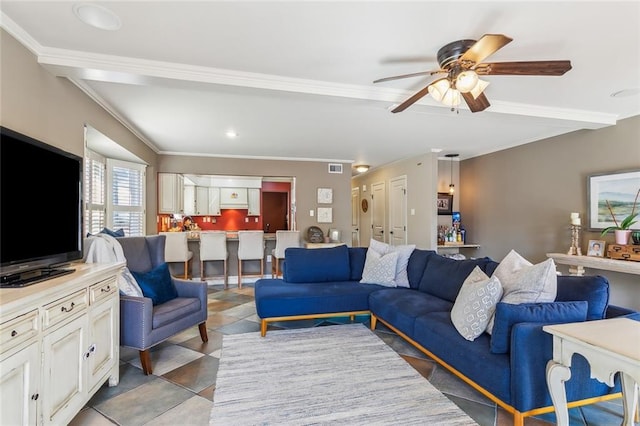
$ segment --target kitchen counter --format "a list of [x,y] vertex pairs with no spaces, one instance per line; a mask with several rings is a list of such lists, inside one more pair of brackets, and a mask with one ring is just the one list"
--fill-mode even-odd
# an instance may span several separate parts
[[[189,231],[188,241],[199,241],[199,232],[207,232],[205,231]],[[238,231],[226,231],[228,241],[238,241]],[[276,233],[264,233],[264,241],[275,241],[276,237]]]
[[[237,260],[238,244],[238,231],[227,231],[227,248],[229,257],[227,262],[229,281],[231,287],[237,284],[238,258]],[[201,262],[200,259],[200,242],[199,233],[207,231],[186,231],[191,235],[188,235],[188,248],[193,254],[191,262],[191,272],[190,276],[195,279],[200,279]],[[275,247],[276,237],[276,233],[264,233],[265,246],[264,253],[264,267],[265,275],[270,277],[271,265],[271,252]],[[205,264],[205,277],[210,277],[222,275],[222,262],[211,261]],[[258,261],[246,261],[243,265],[243,271],[249,273],[259,273],[259,265]],[[179,276],[183,274],[183,265],[176,263],[170,263],[169,266],[172,275]],[[219,279],[213,279],[217,282]]]

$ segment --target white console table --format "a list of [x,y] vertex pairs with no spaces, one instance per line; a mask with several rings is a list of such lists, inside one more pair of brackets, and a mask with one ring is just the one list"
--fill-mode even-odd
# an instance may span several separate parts
[[98,264],[73,263],[70,267],[74,269],[73,273],[21,288],[0,288],[0,399],[1,403],[0,425],[56,425],[69,423],[101,386],[107,381],[111,387],[117,385],[119,380],[119,296],[117,279],[125,262]]
[[570,275],[581,276],[585,274],[585,267],[588,268],[640,275],[640,262],[612,259],[592,256],[574,255],[570,255],[562,253],[547,253],[546,256],[553,259],[558,264],[570,265],[569,271]]
[[585,357],[590,364],[592,377],[610,386],[614,386],[614,375],[620,371],[623,395],[624,415],[623,425],[633,426],[638,397],[638,383],[640,383],[640,347],[637,343],[640,339],[640,322],[625,318],[612,319],[543,326],[543,330],[553,335],[553,359],[548,362],[546,372],[548,387],[556,413],[557,425],[562,426],[568,425],[567,401],[564,384],[571,376],[570,368],[573,354],[577,353]]

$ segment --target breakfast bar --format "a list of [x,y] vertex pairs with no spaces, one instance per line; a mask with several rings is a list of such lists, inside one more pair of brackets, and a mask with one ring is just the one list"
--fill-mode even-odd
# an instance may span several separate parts
[[[188,250],[194,253],[191,261],[191,270],[190,277],[196,279],[200,279],[200,232],[196,231],[188,231]],[[237,256],[238,248],[238,235],[237,231],[227,231],[228,267],[228,276],[237,276],[238,272],[238,260]],[[275,247],[276,233],[264,233],[265,250],[264,253],[265,271],[270,271],[270,258],[271,252]],[[220,262],[207,262],[205,265],[205,277],[221,276],[224,272]],[[259,273],[259,266],[257,261],[255,262],[246,262],[243,266],[243,272],[254,273]],[[179,263],[168,264],[172,275],[180,276],[183,272],[183,267]]]

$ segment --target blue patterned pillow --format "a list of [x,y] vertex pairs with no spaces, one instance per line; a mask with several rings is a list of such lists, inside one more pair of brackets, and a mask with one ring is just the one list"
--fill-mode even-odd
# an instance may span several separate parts
[[144,296],[152,299],[153,305],[158,305],[178,297],[177,291],[172,281],[169,269],[167,263],[163,263],[150,271],[143,273],[131,271],[132,276],[133,275],[141,289]]

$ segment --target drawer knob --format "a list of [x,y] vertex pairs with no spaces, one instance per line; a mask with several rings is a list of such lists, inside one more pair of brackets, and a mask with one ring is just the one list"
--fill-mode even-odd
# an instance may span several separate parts
[[31,396],[31,398],[32,400],[37,401],[39,397],[39,394],[37,393]]
[[103,293],[107,293],[111,291],[111,290],[110,286],[105,287],[107,288],[102,288],[101,291]]
[[18,332],[16,330],[12,330],[11,335],[11,337],[14,337],[18,335]]
[[64,312],[71,312],[74,308],[76,303],[72,302],[69,308],[68,308],[64,306],[61,307],[61,311]]

